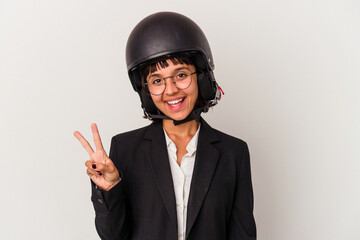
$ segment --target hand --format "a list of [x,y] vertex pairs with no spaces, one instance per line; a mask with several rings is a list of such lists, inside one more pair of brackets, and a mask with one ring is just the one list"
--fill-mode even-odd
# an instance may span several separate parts
[[87,140],[77,131],[74,132],[74,136],[77,138],[88,153],[91,159],[85,162],[85,166],[87,166],[87,174],[96,185],[101,188],[107,191],[113,187],[120,182],[120,178],[119,173],[117,169],[110,158],[109,158],[104,150],[98,130],[97,126],[94,122],[91,126],[94,141],[96,149],[96,153],[92,148]]

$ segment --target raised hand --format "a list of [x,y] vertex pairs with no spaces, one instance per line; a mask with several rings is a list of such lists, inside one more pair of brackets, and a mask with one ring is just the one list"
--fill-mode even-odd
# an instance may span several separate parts
[[87,140],[82,136],[80,132],[76,131],[74,132],[74,136],[77,138],[88,153],[90,157],[90,160],[86,161],[85,164],[87,167],[87,174],[97,186],[107,191],[113,187],[120,182],[120,178],[119,173],[112,161],[107,155],[103,147],[96,123],[92,123],[91,128],[96,149],[95,153]]

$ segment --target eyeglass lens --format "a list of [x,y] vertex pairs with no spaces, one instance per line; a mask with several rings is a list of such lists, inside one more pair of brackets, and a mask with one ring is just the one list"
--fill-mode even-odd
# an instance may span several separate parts
[[185,89],[189,87],[191,83],[192,79],[192,74],[189,70],[185,69],[183,69],[173,74],[175,75],[163,78],[157,76],[151,77],[150,77],[147,81],[148,88],[151,94],[158,95],[162,94],[164,92],[166,85],[166,78],[172,78],[173,82],[176,86],[177,88],[181,89]]

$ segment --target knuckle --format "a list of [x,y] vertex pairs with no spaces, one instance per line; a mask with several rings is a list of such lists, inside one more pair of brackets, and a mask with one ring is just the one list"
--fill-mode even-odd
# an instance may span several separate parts
[[85,166],[90,168],[92,164],[90,160],[89,160],[85,162]]

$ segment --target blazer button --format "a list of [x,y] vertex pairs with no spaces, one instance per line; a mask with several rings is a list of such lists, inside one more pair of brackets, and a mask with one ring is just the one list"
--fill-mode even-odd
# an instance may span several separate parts
[[103,204],[102,198],[101,200],[100,198],[96,200],[101,204]]

